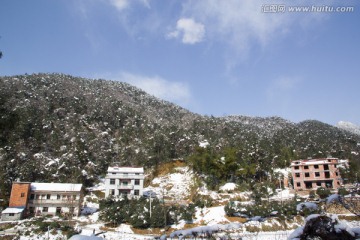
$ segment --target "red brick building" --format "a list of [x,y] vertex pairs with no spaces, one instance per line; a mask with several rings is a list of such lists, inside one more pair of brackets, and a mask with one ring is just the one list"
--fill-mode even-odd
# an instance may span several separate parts
[[30,192],[30,189],[31,183],[27,182],[14,182],[12,186],[12,188],[9,203],[9,207],[26,207],[27,205]]
[[297,190],[316,189],[320,187],[335,189],[339,188],[342,183],[342,179],[340,175],[339,168],[339,164],[342,165],[343,161],[340,162],[338,158],[322,158],[320,159],[316,159],[298,160],[292,161],[291,166],[292,174],[294,189]]

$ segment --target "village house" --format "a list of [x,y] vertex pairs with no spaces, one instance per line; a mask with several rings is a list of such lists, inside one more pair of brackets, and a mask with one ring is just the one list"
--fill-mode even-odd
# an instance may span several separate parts
[[339,170],[339,166],[343,166],[346,162],[346,161],[335,158],[322,158],[320,159],[294,160],[291,164],[291,168],[294,187],[295,190],[316,189],[320,187],[335,189],[339,188],[342,184],[342,179]]
[[108,168],[106,177],[105,178],[105,197],[113,196],[114,197],[118,197],[124,195],[131,197],[136,196],[143,196],[144,175],[144,171],[143,167],[125,167],[113,166]]
[[77,216],[80,214],[82,199],[82,184],[62,183],[41,183],[19,182],[14,182],[12,185],[11,195],[10,196],[9,207],[2,212],[1,218],[3,221],[14,220],[18,220],[28,216],[41,215],[48,215],[65,214],[69,216]]

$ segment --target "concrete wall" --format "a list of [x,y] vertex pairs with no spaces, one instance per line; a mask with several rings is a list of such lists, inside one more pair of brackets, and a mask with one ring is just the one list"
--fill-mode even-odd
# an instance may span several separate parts
[[13,215],[15,216],[10,216],[10,214],[6,213],[1,215],[1,220],[4,221],[14,221],[22,219],[22,213],[17,213]]

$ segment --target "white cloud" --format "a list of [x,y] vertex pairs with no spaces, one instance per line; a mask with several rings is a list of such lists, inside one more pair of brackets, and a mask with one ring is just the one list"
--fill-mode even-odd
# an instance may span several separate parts
[[117,10],[121,11],[128,7],[129,3],[128,0],[110,0],[110,4],[114,6]]
[[122,11],[128,8],[131,4],[136,3],[141,3],[141,5],[145,6],[145,7],[150,9],[150,4],[148,0],[138,0],[137,2],[134,0],[108,0],[111,5],[115,7],[118,11]]
[[181,106],[185,107],[189,104],[192,99],[191,92],[189,87],[186,83],[180,82],[176,82],[167,80],[158,76],[146,76],[134,74],[126,72],[122,72],[118,74],[101,74],[96,76],[96,78],[100,78],[111,79],[123,82],[126,82],[137,87],[150,94],[158,98],[181,105]]
[[[206,29],[206,39],[210,46],[221,44],[224,51],[222,56],[224,59],[226,77],[235,83],[239,79],[237,71],[239,65],[248,59],[248,57],[256,58],[258,57],[250,53],[254,50],[260,54],[269,46],[276,41],[287,36],[295,31],[301,31],[310,28],[316,28],[316,24],[322,21],[327,14],[300,13],[296,14],[288,12],[280,13],[267,13],[263,12],[263,6],[278,5],[280,1],[270,0],[225,0],[188,0],[183,5],[182,16],[190,16],[203,24]],[[287,6],[294,5],[304,5],[312,3],[307,0],[294,0],[290,1],[286,1],[280,4]]]
[[182,18],[177,21],[176,30],[169,33],[168,33],[167,37],[170,38],[181,38],[182,42],[185,44],[194,44],[203,41],[205,34],[205,28],[203,24],[195,22],[193,19],[189,18]]
[[[189,0],[184,6],[183,13],[184,16],[191,16],[202,22],[206,28],[207,34],[211,40],[220,41],[230,44],[232,48],[242,51],[250,47],[253,42],[259,43],[265,46],[270,40],[289,32],[292,27],[297,24],[304,26],[309,23],[309,19],[319,18],[318,14],[307,13],[305,14],[296,14],[287,12],[281,13],[267,13],[262,10],[271,5],[279,5],[278,1],[268,0],[264,1],[244,0],[228,0],[224,1],[220,0],[201,0],[193,1]],[[291,4],[296,5],[299,1],[294,0]],[[307,0],[303,0],[299,3],[306,4]],[[290,3],[286,3],[285,7],[290,6]]]

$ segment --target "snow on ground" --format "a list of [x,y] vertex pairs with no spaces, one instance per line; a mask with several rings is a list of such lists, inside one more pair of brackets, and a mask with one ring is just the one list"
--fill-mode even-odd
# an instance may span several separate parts
[[278,200],[276,201],[286,200],[294,198],[295,194],[291,192],[293,191],[287,188],[285,189],[276,189],[276,190],[275,194],[271,197],[269,198],[272,200]]
[[195,213],[196,218],[194,222],[194,223],[201,224],[212,225],[220,223],[228,223],[229,221],[225,216],[224,206],[216,206],[218,207],[214,207],[199,209],[201,208],[196,208],[196,215]]
[[206,140],[205,140],[201,142],[199,142],[199,147],[206,148],[209,144],[210,143]]
[[144,189],[144,191],[151,191],[155,192],[158,197],[162,198],[164,193],[164,197],[178,200],[182,200],[186,199],[189,195],[190,191],[190,187],[192,184],[192,180],[194,176],[193,172],[187,167],[179,167],[174,170],[177,172],[162,176],[153,179],[150,186]]
[[221,189],[219,190],[224,191],[234,191],[237,187],[238,186],[234,183],[227,183],[219,188]]

